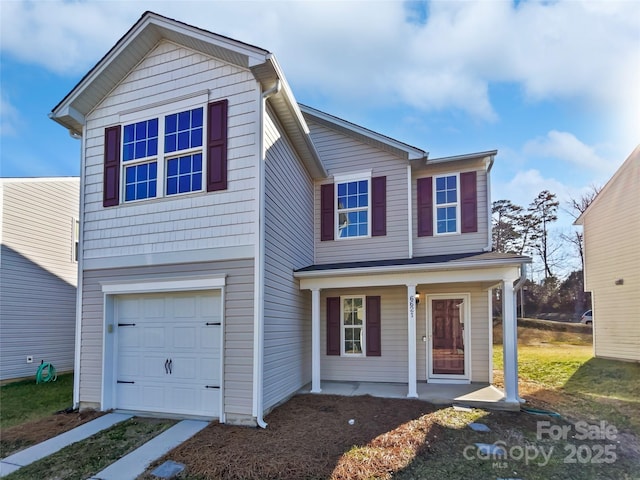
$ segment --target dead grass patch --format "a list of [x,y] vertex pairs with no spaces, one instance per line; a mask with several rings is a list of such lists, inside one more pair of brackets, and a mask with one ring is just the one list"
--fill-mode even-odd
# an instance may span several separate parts
[[2,430],[0,434],[0,458],[4,458],[18,451],[38,443],[70,430],[80,425],[103,415],[103,412],[99,412],[91,410],[81,412],[75,411],[64,413],[58,413],[41,419],[28,422]]

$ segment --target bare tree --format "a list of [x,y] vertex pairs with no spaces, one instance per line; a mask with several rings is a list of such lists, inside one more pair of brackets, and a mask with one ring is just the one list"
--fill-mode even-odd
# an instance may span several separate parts
[[[585,212],[602,189],[603,188],[591,184],[591,188],[578,199],[571,198],[568,200],[566,208],[563,209],[575,219]],[[581,270],[584,271],[584,243],[583,232],[580,230],[574,230],[572,235],[563,234],[562,239],[572,244],[579,256],[580,260]]]

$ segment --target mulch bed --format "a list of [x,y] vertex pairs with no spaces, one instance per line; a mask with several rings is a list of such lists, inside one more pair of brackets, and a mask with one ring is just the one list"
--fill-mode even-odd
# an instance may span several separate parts
[[70,430],[84,423],[94,419],[105,413],[92,410],[88,410],[83,412],[73,411],[66,413],[62,412],[34,421],[14,426],[3,430],[0,434],[0,458],[4,458],[18,451]]
[[[392,473],[404,467],[418,452],[429,448],[430,440],[441,428],[427,415],[436,409],[424,401],[373,398],[368,396],[356,397],[344,397],[329,395],[301,395],[293,398],[266,417],[268,428],[264,430],[254,428],[212,424],[152,465],[148,471],[167,460],[183,463],[189,466],[181,478],[260,479],[349,479],[390,478]],[[371,460],[365,463],[361,451],[357,447],[378,451],[380,455],[366,455]],[[157,478],[147,473],[145,479]]]

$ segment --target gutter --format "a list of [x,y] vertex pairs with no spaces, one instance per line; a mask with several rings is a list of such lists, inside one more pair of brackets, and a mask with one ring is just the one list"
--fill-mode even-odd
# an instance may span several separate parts
[[[515,311],[516,331],[516,337],[515,341],[517,346],[517,317],[518,319],[517,310],[517,300],[518,292],[522,287],[527,280],[526,271],[526,265],[522,263],[521,268],[521,273],[520,277],[514,287],[513,293],[514,299],[513,303]],[[526,403],[526,400],[520,397],[518,389],[516,391],[516,397],[520,403]],[[515,361],[516,378],[518,378],[518,373],[517,348],[516,349],[516,363]]]
[[254,292],[254,340],[253,349],[254,353],[253,362],[253,408],[257,426],[264,429],[267,425],[263,418],[264,406],[263,402],[264,384],[264,287],[265,265],[265,247],[264,243],[265,235],[265,170],[266,152],[264,138],[264,133],[266,106],[267,99],[281,91],[283,85],[278,78],[274,86],[262,93],[260,113],[260,154],[258,158],[258,214],[257,221],[258,225],[256,242]]
[[69,130],[71,138],[80,139],[81,147],[81,160],[79,202],[79,220],[78,254],[77,277],[75,335],[74,368],[73,401],[73,408],[78,410],[80,402],[80,379],[82,314],[83,278],[84,254],[83,256],[84,228],[84,199],[85,181],[84,177],[85,161],[85,139],[83,135],[78,136],[76,133]]

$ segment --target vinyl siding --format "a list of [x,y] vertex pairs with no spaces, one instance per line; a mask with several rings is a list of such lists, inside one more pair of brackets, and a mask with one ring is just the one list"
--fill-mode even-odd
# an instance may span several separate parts
[[[260,96],[257,83],[250,72],[163,40],[89,115],[86,128],[85,165],[86,186],[85,190],[84,255],[86,259],[106,258],[127,255],[141,255],[253,244],[255,232],[257,153],[258,109]],[[208,102],[225,98],[229,100],[228,123],[228,190],[218,192],[202,192],[128,203],[108,208],[102,207],[104,127],[124,123],[119,114],[139,110],[140,120],[144,119],[145,106],[163,105],[169,114],[198,106],[205,106],[206,102],[185,107],[171,105],[177,99],[195,95],[199,99],[208,97]],[[158,189],[164,181],[158,177]]]
[[[1,249],[0,262],[0,380],[35,375],[41,361],[52,363],[59,372],[73,370],[77,277],[77,264],[74,260],[74,233],[79,207],[79,178],[62,179],[41,179],[0,180]],[[26,364],[26,356],[33,356],[33,364]]]
[[[640,228],[640,149],[637,149],[592,204],[584,219],[585,268],[586,290],[591,291],[593,295],[593,310],[594,348],[596,356],[626,360],[640,361],[640,256],[637,245]],[[614,285],[617,279],[623,279],[623,285]]]
[[[321,376],[323,380],[344,381],[394,382],[408,382],[407,323],[407,287],[382,288],[323,290],[321,297]],[[382,357],[343,357],[326,355],[326,298],[352,295],[381,295],[381,327]],[[489,383],[489,358],[491,345],[489,337],[488,300],[486,286],[478,284],[446,284],[444,285],[420,285],[416,288],[421,294],[423,299],[416,310],[417,376],[419,383],[427,380],[427,354],[428,342],[423,342],[422,337],[427,335],[427,318],[426,295],[440,293],[471,293],[471,341],[470,350],[471,382]]]
[[298,280],[293,277],[293,270],[313,264],[313,183],[270,110],[265,119],[266,162],[265,167],[265,262],[264,323],[264,408],[268,409],[290,396],[310,381],[311,369],[310,360],[311,333],[310,326],[311,310],[309,292],[300,290]]
[[227,414],[252,415],[253,355],[253,329],[254,263],[253,259],[177,265],[85,271],[84,276],[82,311],[80,378],[80,404],[94,406],[100,403],[101,396],[102,354],[104,323],[104,298],[101,282],[136,281],[175,277],[182,279],[189,276],[216,275],[226,274],[226,285],[224,295],[224,409]]
[[[330,175],[348,174],[371,171],[371,177],[386,176],[387,206],[387,232],[385,236],[327,241],[320,241],[320,182],[315,187],[315,263],[321,264],[337,262],[367,260],[378,260],[392,258],[406,258],[409,254],[408,248],[407,195],[407,161],[360,142],[339,132],[309,121],[309,125],[312,139],[326,168]],[[333,180],[323,182],[328,183]]]
[[[488,206],[487,173],[484,168],[484,164],[480,162],[468,162],[459,166],[443,164],[413,170],[412,176],[413,246],[413,256],[423,256],[483,251],[488,245],[488,218],[491,210]],[[417,179],[436,175],[460,173],[473,170],[477,171],[477,205],[478,231],[471,233],[427,236],[423,237],[416,236],[418,232],[417,217]]]

